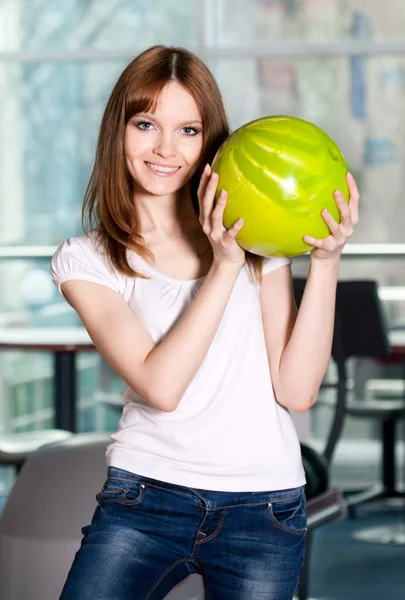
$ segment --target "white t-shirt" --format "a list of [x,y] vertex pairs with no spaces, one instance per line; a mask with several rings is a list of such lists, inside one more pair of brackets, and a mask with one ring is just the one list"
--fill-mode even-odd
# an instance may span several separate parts
[[[195,488],[220,491],[269,491],[297,487],[305,483],[298,437],[289,412],[276,402],[273,391],[263,329],[258,283],[252,282],[246,264],[241,270],[210,348],[202,364],[175,411],[168,413],[152,407],[127,385],[123,396],[123,411],[117,432],[111,436],[112,442],[107,449],[107,464],[162,481]],[[109,268],[105,257],[94,246],[94,231],[87,235],[72,237],[61,244],[52,258],[51,271],[54,283],[59,287],[67,280],[86,280],[110,287],[123,297],[147,329],[155,343],[159,343],[184,312],[197,293],[204,279],[182,281],[173,279],[159,272],[133,252],[128,252],[128,260],[135,270],[149,276],[148,280],[129,277]],[[290,259],[272,258],[265,261],[263,274],[290,263]]]

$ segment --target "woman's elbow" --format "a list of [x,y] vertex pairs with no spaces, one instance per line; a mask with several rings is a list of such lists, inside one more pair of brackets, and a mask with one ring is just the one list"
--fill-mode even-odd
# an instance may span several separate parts
[[171,399],[168,395],[160,396],[154,396],[147,397],[147,402],[152,406],[157,409],[168,413],[173,412],[177,409],[179,402],[175,399]]
[[165,389],[161,390],[161,386],[153,386],[151,385],[140,387],[138,382],[134,382],[135,385],[131,385],[131,381],[126,381],[127,385],[138,394],[142,397],[145,402],[155,409],[168,413],[175,411],[178,406],[180,401],[177,395],[171,394]]
[[305,412],[311,408],[315,403],[317,399],[317,394],[308,396],[298,392],[290,396],[281,397],[275,396],[279,404],[292,411],[301,413]]
[[313,404],[312,402],[301,402],[297,404],[296,407],[292,408],[295,412],[303,413],[310,409]]
[[166,389],[158,389],[150,390],[147,400],[151,405],[160,410],[164,412],[174,412],[177,408],[179,404],[181,399],[178,393],[171,393]]
[[308,410],[316,403],[318,395],[318,392],[315,393],[307,397],[303,397],[299,403],[296,412],[305,412]]

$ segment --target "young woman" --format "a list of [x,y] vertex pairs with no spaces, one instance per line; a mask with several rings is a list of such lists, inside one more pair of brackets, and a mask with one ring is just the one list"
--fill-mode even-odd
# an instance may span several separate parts
[[221,223],[227,198],[225,190],[214,208],[218,176],[209,168],[216,151],[230,133],[221,97],[211,73],[198,58],[184,49],[151,47],[127,66],[113,89],[101,125],[95,164],[84,202],[84,215],[94,228],[61,244],[52,260],[53,279],[82,320],[100,353],[126,384],[122,417],[107,451],[108,474],[91,524],[83,528],[84,537],[61,596],[62,600],[159,600],[191,573],[202,573],[207,600],[290,600],[297,585],[302,562],[306,527],[304,476],[298,439],[288,411],[305,411],[314,404],[330,358],[336,285],[341,252],[357,221],[359,196],[353,177],[347,176],[352,196],[349,207],[338,191],[335,195],[342,216],[340,225],[327,213],[323,215],[331,234],[324,240],[306,239],[314,245],[307,284],[299,313],[293,299],[290,259],[257,257],[242,250],[234,239],[244,224],[240,220],[227,232]]

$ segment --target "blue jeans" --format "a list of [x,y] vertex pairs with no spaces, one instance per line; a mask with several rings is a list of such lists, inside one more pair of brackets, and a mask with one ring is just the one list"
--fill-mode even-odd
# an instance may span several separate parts
[[203,577],[206,600],[291,600],[298,581],[303,560],[306,525],[305,495],[303,487],[279,491],[263,492],[218,492],[190,488],[158,481],[116,468],[110,467],[105,485],[97,496],[98,504],[91,524],[81,529],[84,536],[68,576],[60,600],[163,600],[173,587],[192,573],[199,573]]

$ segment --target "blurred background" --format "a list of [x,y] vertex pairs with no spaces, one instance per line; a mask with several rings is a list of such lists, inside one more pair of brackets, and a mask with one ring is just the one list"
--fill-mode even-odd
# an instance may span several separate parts
[[[206,62],[219,82],[232,128],[264,115],[287,114],[310,120],[326,131],[340,145],[362,194],[360,223],[342,259],[341,279],[377,279],[386,322],[391,329],[405,327],[405,206],[404,202],[405,152],[405,4],[404,0],[119,0],[0,0],[0,330],[18,328],[43,329],[80,327],[79,319],[53,286],[49,272],[49,261],[59,242],[81,233],[81,203],[91,170],[101,114],[114,83],[129,60],[153,44],[179,45],[190,49]],[[53,390],[55,371],[53,352],[0,349],[0,432],[25,432],[54,427],[55,413]],[[116,405],[123,386],[95,352],[78,352],[76,364],[78,392],[76,431],[114,431],[120,417]],[[374,421],[347,418],[332,466],[332,481],[345,489],[379,479],[380,429]],[[404,363],[378,364],[365,358],[351,363],[352,386],[360,389],[370,375],[403,381]],[[304,433],[322,448],[334,413],[321,403],[304,417]],[[0,467],[0,495],[7,495],[16,474],[8,467]],[[404,425],[397,435],[398,477],[403,477]],[[295,275],[305,275],[309,258],[298,257],[292,262]],[[327,598],[338,598],[329,589]],[[364,598],[358,590],[356,595],[345,597]],[[331,362],[330,377],[335,376]]]

